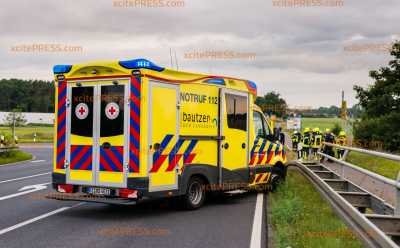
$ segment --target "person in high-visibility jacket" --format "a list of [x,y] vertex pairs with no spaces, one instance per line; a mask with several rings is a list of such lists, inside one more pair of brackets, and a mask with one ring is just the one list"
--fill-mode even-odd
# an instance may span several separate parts
[[[340,145],[341,146],[345,146],[347,143],[347,137],[345,131],[340,131],[340,132],[336,140],[336,144]],[[345,150],[343,149],[338,149],[338,156],[340,159],[343,158]]]
[[302,158],[304,159],[308,159],[310,152],[310,147],[311,143],[312,133],[310,129],[311,128],[306,127],[303,132],[302,152]]
[[[325,131],[323,140],[327,143],[331,143],[334,144],[335,142],[335,136],[328,127]],[[323,153],[324,153],[330,156],[334,157],[334,153],[333,148],[332,146],[324,145],[323,148]]]
[[301,149],[299,149],[299,144],[300,144],[302,140],[302,136],[301,133],[296,130],[292,135],[291,139],[292,141],[292,148],[295,152],[296,151],[298,159],[301,158]]
[[319,128],[314,128],[312,133],[311,140],[311,144],[313,159],[318,158],[318,152],[322,145],[322,140],[323,138]]

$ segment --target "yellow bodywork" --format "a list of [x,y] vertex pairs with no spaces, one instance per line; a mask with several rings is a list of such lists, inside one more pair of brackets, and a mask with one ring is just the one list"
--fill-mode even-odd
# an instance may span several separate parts
[[[263,139],[256,140],[256,136],[254,132],[252,111],[262,111],[254,104],[255,92],[250,89],[246,80],[223,77],[217,77],[225,80],[225,85],[210,84],[204,81],[214,76],[172,70],[167,68],[161,71],[140,68],[141,80],[140,121],[140,167],[138,172],[128,174],[128,178],[136,178],[149,177],[150,187],[167,189],[172,186],[177,184],[177,174],[181,174],[184,168],[184,158],[192,164],[205,164],[217,167],[218,163],[218,152],[217,142],[210,140],[200,140],[190,149],[194,142],[190,139],[184,140],[177,146],[179,136],[218,136],[218,130],[219,96],[221,88],[237,91],[246,94],[249,100],[248,109],[248,127],[247,132],[228,128],[226,118],[222,119],[225,135],[237,137],[231,141],[230,146],[235,147],[241,146],[244,140],[248,140],[247,145],[247,154],[243,156],[232,154],[224,157],[224,168],[231,170],[241,169],[257,165],[270,166],[280,163],[284,164],[287,160],[282,146]],[[109,84],[116,78],[121,82],[128,84],[133,70],[122,67],[118,61],[102,61],[83,64],[75,64],[69,72],[62,74],[70,85],[79,82],[86,85]],[[165,137],[166,133],[173,135],[160,154],[163,159],[157,170],[153,171],[154,167],[153,155],[157,151],[154,145],[161,142]],[[99,181],[104,182],[119,183],[123,182],[123,173],[107,172],[99,172]],[[90,181],[93,177],[92,171],[74,171],[69,177],[81,181]],[[250,185],[268,182],[271,173],[266,173],[251,175]],[[54,148],[54,172],[65,174],[65,169],[57,167],[57,128],[58,122],[56,117]],[[113,137],[100,137],[100,143],[108,142],[119,146],[124,145],[125,136],[115,136]],[[71,144],[78,145],[93,145],[93,139],[71,135],[70,140]],[[171,153],[175,153],[178,165],[177,169],[169,170]],[[58,84],[56,84],[56,106],[58,105]],[[58,83],[60,74],[56,74],[55,79]],[[251,154],[252,148],[254,152],[252,159]],[[59,116],[56,107],[56,116]],[[253,149],[253,144],[258,148]],[[151,131],[151,137],[147,134]],[[175,107],[176,101],[179,106]],[[189,154],[184,153],[190,150]]]

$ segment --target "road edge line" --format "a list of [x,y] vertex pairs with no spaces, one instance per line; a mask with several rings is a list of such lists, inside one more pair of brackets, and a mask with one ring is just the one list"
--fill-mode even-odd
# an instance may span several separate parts
[[263,220],[263,206],[264,194],[262,193],[258,193],[257,196],[256,204],[255,209],[253,220],[252,230],[251,235],[250,248],[261,248],[262,242],[262,230],[263,224],[262,226]]
[[9,232],[25,226],[33,223],[46,218],[54,215],[67,210],[78,206],[82,204],[83,203],[79,203],[77,204],[72,206],[66,207],[62,207],[58,209],[52,211],[30,219],[19,223],[17,224],[4,229],[0,230],[0,236]]
[[0,185],[1,184],[9,182],[19,181],[25,179],[36,177],[37,177],[50,174],[52,173],[50,170],[49,172],[36,174],[28,176],[16,178],[4,180],[2,181],[0,181]]
[[24,160],[16,162],[4,164],[1,164],[0,167],[6,166],[17,165],[21,163],[23,163],[35,160],[36,158],[36,156],[32,155],[32,158],[27,160]]

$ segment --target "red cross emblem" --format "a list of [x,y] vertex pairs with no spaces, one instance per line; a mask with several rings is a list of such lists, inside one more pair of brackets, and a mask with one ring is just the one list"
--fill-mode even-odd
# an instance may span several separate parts
[[82,107],[79,109],[79,113],[82,115],[87,111]]
[[116,111],[112,105],[109,110],[109,112],[111,115],[115,115],[114,114]]
[[112,120],[117,118],[119,115],[120,109],[118,104],[114,102],[111,102],[107,104],[105,109],[105,113],[108,118]]
[[81,120],[85,119],[88,115],[89,113],[89,109],[87,104],[85,103],[80,103],[76,106],[75,110],[75,114],[77,118]]

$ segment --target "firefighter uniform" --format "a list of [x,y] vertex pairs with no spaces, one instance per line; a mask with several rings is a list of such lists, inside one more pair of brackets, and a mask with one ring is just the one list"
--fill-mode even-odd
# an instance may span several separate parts
[[319,128],[314,128],[312,134],[311,138],[311,142],[312,154],[314,159],[318,157],[318,152],[322,145],[322,138],[323,138]]
[[302,136],[300,132],[296,131],[295,130],[291,138],[292,142],[292,148],[295,152],[296,151],[298,159],[301,158],[301,149],[299,149],[299,145],[302,141]]
[[[329,143],[335,144],[335,136],[331,131],[330,129],[326,129],[324,135],[324,139],[323,137],[324,142]],[[328,155],[333,157],[334,155],[333,147],[325,145],[323,147],[323,153],[327,154]]]
[[4,135],[0,135],[0,147],[5,146],[5,136]]
[[310,153],[310,149],[311,143],[312,133],[310,129],[311,128],[305,128],[303,133],[302,152],[302,158],[304,159],[308,159]]
[[[341,131],[338,136],[336,140],[336,144],[340,145],[341,146],[345,146],[347,143],[347,137],[345,132],[343,131]],[[345,150],[343,149],[339,149],[338,152],[338,157],[341,159],[344,155]]]

